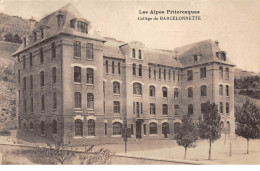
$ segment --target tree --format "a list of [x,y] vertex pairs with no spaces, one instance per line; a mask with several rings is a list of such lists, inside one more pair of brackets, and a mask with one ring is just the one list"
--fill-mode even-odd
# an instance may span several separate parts
[[12,42],[13,38],[13,37],[12,33],[7,33],[4,37],[6,42]]
[[247,99],[245,103],[243,104],[242,108],[239,108],[236,113],[236,129],[235,131],[236,135],[241,136],[247,139],[247,154],[249,154],[249,140],[251,139],[255,139],[260,138],[260,111],[256,104]]
[[211,104],[209,101],[203,105],[203,107],[202,116],[199,117],[198,126],[199,136],[201,139],[205,139],[209,140],[209,152],[208,159],[211,160],[211,147],[212,143],[221,137],[221,117],[218,112],[218,106],[214,103]]
[[196,147],[195,141],[196,142],[198,138],[198,130],[192,119],[192,118],[187,115],[184,115],[182,119],[182,122],[179,130],[175,136],[176,141],[177,139],[177,143],[179,146],[183,146],[185,149],[184,159],[186,159],[187,149],[188,148],[192,148]]
[[15,34],[13,38],[13,42],[16,43],[17,43],[21,44],[22,42],[21,37],[20,39],[19,35]]

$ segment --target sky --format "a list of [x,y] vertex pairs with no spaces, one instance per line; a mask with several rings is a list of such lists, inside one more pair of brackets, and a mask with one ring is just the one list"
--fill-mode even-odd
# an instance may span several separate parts
[[[72,3],[87,20],[90,20],[92,25],[102,36],[111,37],[127,42],[134,41],[139,41],[145,44],[146,47],[160,49],[167,49],[172,50],[177,47],[188,44],[208,39],[218,40],[220,48],[226,52],[229,59],[239,68],[249,71],[260,72],[260,0],[183,0],[161,1],[156,0],[152,1],[147,1],[128,0],[124,1],[84,0],[72,0],[68,1],[60,0],[39,0],[35,1],[29,0],[0,0],[0,12],[11,15],[20,16],[26,19],[33,17],[39,20],[50,13],[62,7],[68,3]],[[148,21],[146,20],[138,20],[138,17],[155,17],[156,15],[150,14],[139,14],[139,10],[144,11],[156,10],[159,11],[171,10],[188,11],[192,10],[200,11],[201,20],[178,21],[174,20],[169,21],[155,20]],[[158,16],[172,16],[174,15],[157,15]]]

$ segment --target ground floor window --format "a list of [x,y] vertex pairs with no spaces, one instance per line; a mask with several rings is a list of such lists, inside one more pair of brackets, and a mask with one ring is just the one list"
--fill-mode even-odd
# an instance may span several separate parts
[[75,136],[83,136],[83,129],[82,120],[78,119],[76,120],[75,121]]
[[122,124],[118,122],[114,122],[113,125],[113,135],[121,135],[122,133]]
[[157,124],[153,122],[152,121],[149,125],[150,129],[150,134],[157,134]]
[[89,120],[88,121],[88,136],[95,136],[95,121],[91,119]]
[[174,123],[174,134],[178,133],[179,132],[180,124],[181,123]]
[[146,124],[143,124],[144,134],[145,136],[146,134]]
[[169,123],[165,122],[162,124],[162,133],[165,135],[169,134]]

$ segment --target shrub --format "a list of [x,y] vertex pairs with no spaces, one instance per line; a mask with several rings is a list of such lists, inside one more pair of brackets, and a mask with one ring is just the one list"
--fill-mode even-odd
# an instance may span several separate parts
[[1,127],[0,128],[0,135],[5,136],[9,136],[11,134],[9,129],[5,126]]

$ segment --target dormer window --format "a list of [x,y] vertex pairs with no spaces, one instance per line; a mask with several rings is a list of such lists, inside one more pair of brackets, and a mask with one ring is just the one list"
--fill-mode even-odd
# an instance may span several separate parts
[[71,28],[75,28],[75,20],[71,20],[70,22],[70,26]]
[[88,33],[87,26],[87,24],[83,22],[79,21],[77,21],[78,32],[79,31],[84,33]]
[[198,62],[200,60],[201,56],[202,55],[194,55],[194,63]]
[[221,60],[226,61],[226,53],[223,51],[219,52],[216,52],[216,56]]

